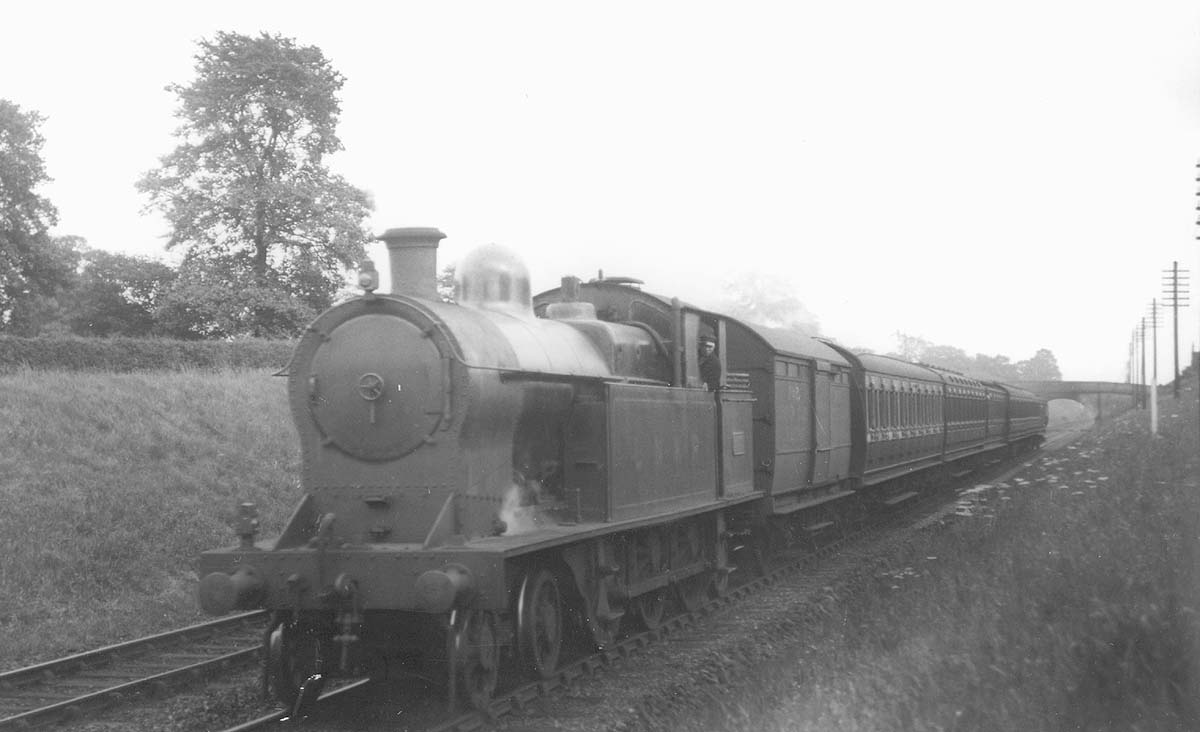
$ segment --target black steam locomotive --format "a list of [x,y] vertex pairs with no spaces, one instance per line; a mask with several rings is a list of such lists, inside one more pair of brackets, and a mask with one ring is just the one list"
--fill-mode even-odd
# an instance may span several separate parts
[[[491,698],[503,668],[546,678],[555,671],[572,637],[604,647],[630,628],[656,628],[671,602],[690,608],[725,590],[735,563],[752,564],[772,548],[827,531],[861,505],[892,506],[914,497],[923,486],[986,455],[1037,445],[1044,437],[1047,403],[1024,390],[876,355],[856,355],[835,344],[750,324],[647,292],[630,279],[564,280],[561,287],[532,297],[527,268],[499,246],[483,247],[459,263],[454,304],[441,301],[436,290],[437,229],[393,229],[385,234],[395,292],[376,294],[377,276],[363,273],[364,295],[329,309],[311,324],[288,367],[290,403],[302,444],[304,494],[280,537],[260,542],[250,506],[239,522],[240,545],[203,554],[200,602],[209,613],[265,606],[273,612],[267,644],[270,680],[278,698],[293,704],[317,678],[398,666],[443,680],[451,696],[481,706]],[[701,371],[700,339],[714,340],[719,367]]]

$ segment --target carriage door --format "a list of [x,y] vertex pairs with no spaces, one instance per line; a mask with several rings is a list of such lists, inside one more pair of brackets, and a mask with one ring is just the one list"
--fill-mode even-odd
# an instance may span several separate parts
[[814,370],[815,383],[813,412],[814,418],[814,456],[812,485],[819,485],[829,480],[830,457],[833,446],[832,441],[831,380],[832,376],[830,363],[818,361]]
[[718,351],[722,364],[723,388],[716,393],[717,415],[719,421],[718,438],[718,473],[720,480],[718,495],[727,498],[745,494],[754,491],[753,410],[755,399],[750,389],[750,373],[729,371],[729,362],[726,356],[727,338],[726,322],[721,320],[712,323],[713,329],[717,335]]
[[776,494],[808,486],[811,478],[813,440],[813,370],[810,363],[779,358],[775,363],[775,440],[776,444],[774,493]]

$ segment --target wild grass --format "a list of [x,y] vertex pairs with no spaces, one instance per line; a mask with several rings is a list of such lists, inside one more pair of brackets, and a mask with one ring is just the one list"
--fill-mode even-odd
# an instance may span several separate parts
[[[1162,436],[1149,437],[1146,411],[1129,413],[1072,449],[1041,459],[1019,480],[989,486],[964,497],[960,516],[923,536],[885,564],[864,570],[867,579],[818,608],[793,654],[761,659],[743,679],[736,708],[725,706],[719,729],[813,730],[1179,730],[1200,728],[1200,488],[1193,380],[1179,407],[1164,399]],[[298,453],[281,380],[264,371],[112,374],[25,370],[0,376],[0,669],[196,621],[194,559],[204,549],[233,543],[230,525],[238,500],[259,503],[266,534],[276,533],[297,499]]]
[[1192,730],[1200,727],[1200,452],[1197,448],[1195,391],[1188,391],[1179,407],[1166,400],[1161,436],[1149,436],[1147,412],[1130,413],[1073,448],[1043,459],[1022,479],[984,487],[963,500],[960,515],[889,560],[849,596],[825,607],[799,654],[776,660],[758,673],[740,708],[720,725],[722,729],[815,730]]
[[298,449],[285,397],[286,382],[267,371],[100,373],[23,370],[0,377],[0,669],[18,666],[40,658],[93,647],[203,619],[196,613],[194,562],[201,550],[236,543],[230,525],[239,500],[258,502],[266,533],[277,533],[298,496]]

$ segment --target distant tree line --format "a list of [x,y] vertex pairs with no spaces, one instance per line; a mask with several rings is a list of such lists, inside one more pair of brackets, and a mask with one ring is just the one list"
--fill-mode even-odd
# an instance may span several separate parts
[[44,253],[53,257],[52,265],[57,274],[52,286],[22,293],[11,301],[2,333],[16,336],[60,336],[70,334],[85,336],[144,336],[189,337],[174,328],[167,296],[179,273],[175,268],[154,260],[91,249],[81,237],[67,236],[52,238]]
[[42,158],[41,115],[0,98],[0,335],[162,336],[183,339],[294,336],[344,290],[347,270],[361,261],[369,234],[364,222],[374,206],[366,194],[329,170],[325,158],[343,147],[336,133],[344,77],[333,69],[320,50],[277,35],[221,33],[200,43],[192,83],[167,87],[178,98],[178,145],[136,183],[152,210],[162,212],[170,227],[166,248],[182,254],[179,266],[90,248],[81,236],[50,236],[59,212],[37,189],[50,180]]
[[[753,273],[733,276],[725,281],[721,300],[717,307],[727,314],[747,322],[779,328],[814,337],[821,335],[819,321],[794,294],[794,289],[784,279],[772,274]],[[1013,363],[1008,356],[978,354],[971,356],[960,348],[935,344],[923,338],[897,332],[898,350],[887,354],[912,363],[922,363],[947,369],[983,380],[1009,382],[1028,380],[1061,380],[1062,376],[1055,355],[1048,349],[1039,349],[1032,357]],[[854,348],[858,352],[871,352],[870,349]]]
[[972,357],[960,348],[934,344],[922,338],[897,332],[898,350],[890,355],[915,363],[923,363],[955,371],[982,380],[1009,382],[1026,380],[1041,381],[1062,380],[1062,375],[1055,356],[1049,349],[1040,349],[1030,358],[1013,363],[1007,356],[978,354]]

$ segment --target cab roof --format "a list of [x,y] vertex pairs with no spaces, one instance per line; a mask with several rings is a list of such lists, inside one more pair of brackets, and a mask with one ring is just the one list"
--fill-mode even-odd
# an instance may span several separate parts
[[721,315],[730,326],[742,328],[758,337],[773,351],[779,354],[792,356],[805,359],[815,359],[850,367],[850,362],[834,349],[818,339],[804,335],[795,330],[771,327],[748,323]]

